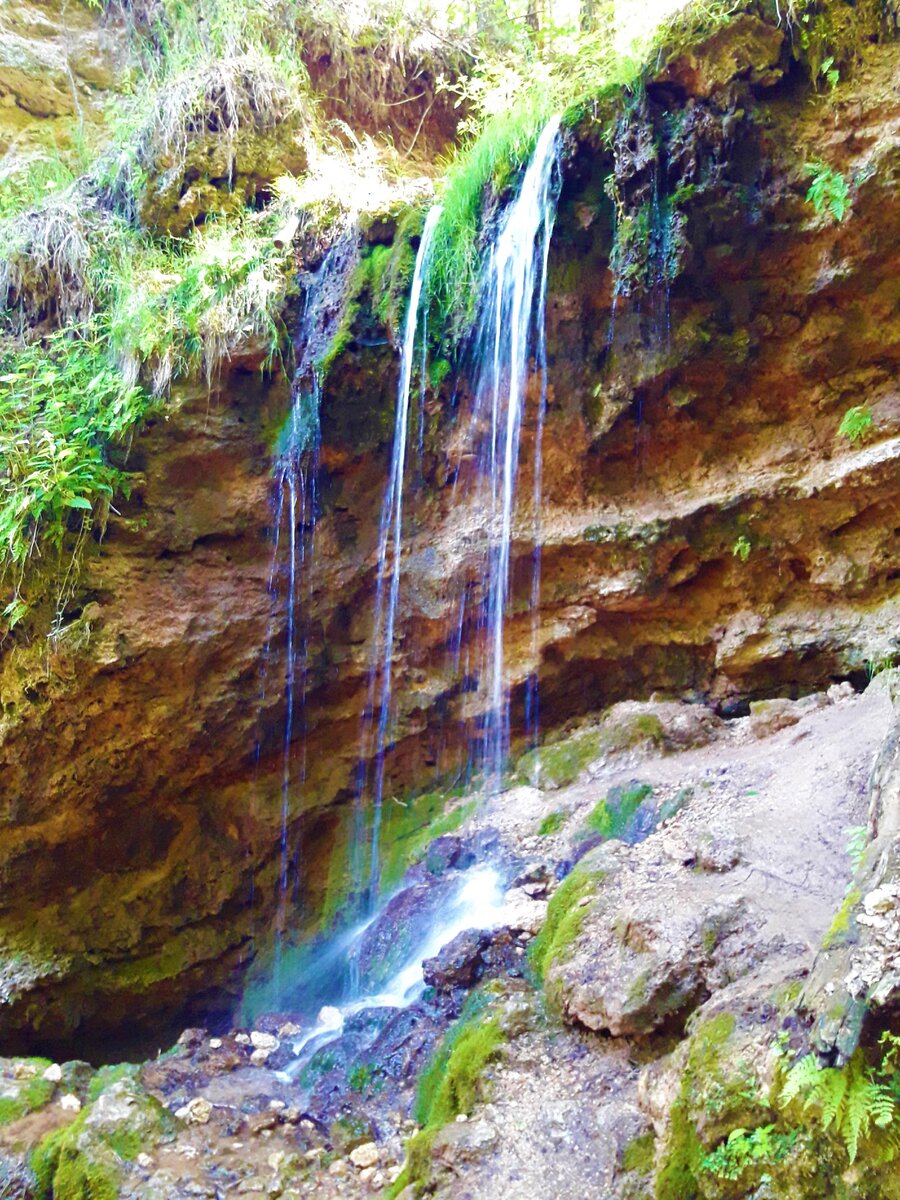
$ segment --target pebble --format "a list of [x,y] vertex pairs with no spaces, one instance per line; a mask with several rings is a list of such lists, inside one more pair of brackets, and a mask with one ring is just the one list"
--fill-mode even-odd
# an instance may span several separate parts
[[80,1099],[72,1093],[64,1095],[60,1098],[59,1103],[60,1107],[66,1111],[70,1111],[76,1113],[80,1111],[82,1106]]
[[265,1066],[272,1053],[271,1049],[259,1048],[251,1052],[250,1061],[255,1066]]
[[222,1038],[215,1037],[210,1039],[209,1044],[210,1048],[215,1050],[221,1048],[223,1044]]
[[250,1042],[256,1050],[264,1050],[269,1052],[273,1052],[279,1048],[280,1044],[278,1038],[271,1034],[259,1031],[253,1031],[250,1035]]
[[379,1160],[379,1151],[377,1145],[373,1142],[368,1142],[361,1145],[352,1150],[349,1157],[355,1167],[362,1169],[376,1165]]
[[139,1166],[144,1169],[150,1169],[153,1165],[153,1159],[147,1154],[143,1152],[137,1155],[136,1161]]
[[293,1022],[288,1022],[279,1027],[278,1032],[279,1037],[284,1038],[294,1037],[302,1033],[302,1027]]
[[234,1038],[235,1042],[241,1045],[247,1045],[251,1044],[251,1039],[249,1035],[242,1033],[237,1033]]
[[50,1082],[59,1082],[62,1078],[62,1067],[58,1064],[51,1064],[43,1073],[43,1079]]
[[174,1113],[177,1118],[191,1124],[205,1124],[209,1121],[213,1106],[206,1098],[198,1096],[194,1098]]
[[328,1166],[328,1173],[333,1176],[346,1175],[348,1170],[346,1163],[341,1159],[337,1159]]

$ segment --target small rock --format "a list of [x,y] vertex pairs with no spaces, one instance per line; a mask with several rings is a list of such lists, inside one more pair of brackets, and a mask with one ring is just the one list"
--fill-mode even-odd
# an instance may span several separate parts
[[373,1142],[369,1142],[361,1145],[352,1150],[349,1157],[354,1166],[361,1169],[374,1166],[379,1162],[379,1151],[377,1145]]
[[70,1111],[76,1113],[80,1111],[82,1106],[80,1099],[72,1093],[61,1096],[59,1103],[60,1107],[66,1111]]
[[288,1022],[279,1027],[278,1034],[279,1038],[287,1038],[294,1037],[302,1033],[302,1027],[293,1022]]
[[840,683],[832,684],[827,690],[826,694],[829,701],[834,704],[853,697],[855,693],[852,684],[848,681],[844,681]]
[[865,896],[863,902],[867,914],[884,913],[890,912],[897,905],[897,898],[890,886],[880,886]]
[[463,1123],[468,1121],[468,1115],[465,1113],[458,1113],[455,1119],[457,1123]]
[[278,1123],[278,1114],[274,1111],[268,1110],[249,1117],[247,1122],[249,1131],[253,1135],[259,1135],[265,1131],[273,1129]]
[[271,1056],[272,1051],[268,1049],[258,1048],[251,1053],[250,1060],[251,1064],[255,1066],[264,1066]]
[[304,1157],[307,1161],[313,1162],[322,1156],[325,1152],[324,1147],[318,1146],[320,1147],[315,1147],[305,1152]]
[[273,1052],[279,1048],[280,1044],[278,1038],[271,1034],[260,1031],[252,1031],[250,1035],[250,1042],[255,1049]]
[[273,1099],[269,1101],[269,1109],[276,1111],[284,1110],[286,1107],[286,1102],[279,1099]]
[[191,1048],[202,1044],[206,1037],[206,1030],[198,1028],[188,1028],[183,1031],[178,1040],[177,1044]]
[[153,1159],[148,1154],[141,1152],[143,1153],[138,1154],[136,1159],[137,1165],[144,1169],[150,1169],[153,1165]]
[[359,1173],[359,1179],[363,1182],[369,1182],[376,1173],[377,1168],[374,1165],[361,1170]]
[[346,1175],[348,1171],[347,1163],[342,1159],[337,1159],[329,1165],[328,1170],[329,1175],[336,1176]]
[[189,1124],[205,1124],[209,1122],[213,1106],[206,1098],[199,1096],[189,1101],[186,1105],[176,1110],[175,1116]]
[[237,1033],[234,1039],[237,1044],[243,1045],[247,1045],[251,1044],[251,1040],[250,1036],[244,1033]]
[[210,1039],[209,1044],[210,1048],[216,1050],[221,1048],[223,1044],[222,1039],[217,1037],[215,1037]]
[[57,1083],[62,1079],[62,1067],[58,1064],[51,1064],[43,1073],[43,1079],[49,1082]]

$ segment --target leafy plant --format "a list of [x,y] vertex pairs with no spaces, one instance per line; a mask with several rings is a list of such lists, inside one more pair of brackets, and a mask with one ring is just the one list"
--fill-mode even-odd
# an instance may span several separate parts
[[105,355],[101,331],[94,324],[82,332],[62,330],[49,335],[44,345],[34,344],[0,353],[0,458],[6,466],[0,480],[0,545],[5,566],[22,566],[27,556],[45,544],[61,550],[68,534],[84,534],[94,518],[105,521],[105,511],[114,493],[126,487],[124,472],[109,461],[106,451],[110,444],[124,439],[149,408],[150,400],[139,387],[124,380]]
[[835,60],[833,55],[825,58],[821,64],[819,70],[820,75],[824,77],[832,90],[837,86],[840,76],[839,71],[834,65]]
[[858,871],[863,862],[868,841],[868,831],[865,825],[850,827],[847,831],[848,836],[847,851],[854,874]]
[[864,439],[871,429],[873,422],[872,414],[867,405],[854,406],[847,410],[842,419],[838,428],[838,436],[845,437],[853,444]]
[[857,1159],[860,1142],[869,1136],[873,1128],[888,1129],[898,1118],[898,1098],[892,1087],[875,1079],[873,1071],[866,1065],[862,1051],[858,1050],[844,1068],[821,1067],[813,1053],[801,1058],[789,1071],[780,1091],[780,1102],[785,1105],[802,1098],[804,1111],[815,1110],[823,1129],[833,1126],[843,1139],[851,1164]]
[[748,536],[741,534],[735,541],[732,547],[732,553],[734,557],[738,557],[742,562],[746,562],[750,555],[752,547]]
[[776,1132],[776,1124],[772,1123],[749,1131],[743,1128],[737,1128],[731,1131],[726,1139],[711,1153],[703,1158],[701,1165],[702,1170],[729,1181],[737,1181],[748,1168],[778,1164],[784,1160],[798,1140],[798,1130]]
[[841,173],[829,167],[819,159],[806,164],[805,170],[808,176],[813,177],[805,198],[813,205],[817,215],[827,210],[837,222],[842,222],[850,208],[850,196],[848,183]]

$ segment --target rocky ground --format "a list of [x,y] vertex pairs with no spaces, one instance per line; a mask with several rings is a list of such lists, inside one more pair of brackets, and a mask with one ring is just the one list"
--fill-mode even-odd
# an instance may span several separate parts
[[[0,1184],[4,1197],[31,1197],[33,1176],[55,1178],[55,1196],[69,1200],[58,1173],[68,1163],[85,1179],[115,1182],[123,1198],[156,1200],[243,1195],[349,1197],[379,1193],[399,1178],[414,1120],[415,1082],[473,986],[484,991],[502,1030],[502,1043],[478,1075],[476,1101],[433,1137],[428,1150],[432,1189],[453,1200],[543,1200],[549,1194],[601,1198],[645,1196],[666,1132],[696,1034],[726,1015],[742,1048],[741,1070],[771,1075],[771,1051],[779,1037],[800,1044],[805,1035],[793,1005],[852,878],[847,839],[867,821],[866,781],[893,719],[888,681],[881,676],[861,695],[845,684],[802,700],[761,702],[746,717],[725,721],[702,707],[668,703],[624,704],[519,760],[518,775],[529,778],[491,800],[455,835],[435,843],[434,889],[467,858],[466,848],[490,846],[510,885],[504,926],[460,935],[425,967],[431,990],[409,1010],[368,1011],[348,1022],[340,1039],[318,1051],[299,1074],[291,1069],[304,1023],[286,1013],[259,1017],[253,1027],[216,1037],[201,1029],[186,1030],[173,1049],[140,1066],[94,1070],[83,1063],[4,1059],[0,1079]],[[524,949],[547,919],[547,902],[562,877],[579,885],[578,920],[566,942],[556,942],[539,985]],[[411,893],[427,892],[421,867],[410,872]],[[394,904],[394,936],[414,910]]]

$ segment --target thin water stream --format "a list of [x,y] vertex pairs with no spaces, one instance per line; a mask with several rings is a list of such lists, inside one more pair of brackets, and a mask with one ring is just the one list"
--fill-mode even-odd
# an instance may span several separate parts
[[[518,193],[501,216],[488,250],[473,344],[473,403],[465,452],[477,476],[464,501],[482,518],[483,537],[479,586],[468,586],[459,600],[458,627],[449,647],[454,670],[477,671],[485,711],[483,732],[476,758],[491,792],[499,787],[509,746],[509,694],[504,657],[504,622],[510,597],[510,561],[517,511],[517,485],[522,425],[537,374],[532,495],[534,551],[529,605],[536,605],[540,586],[541,441],[547,400],[547,352],[544,332],[549,248],[559,188],[559,122],[555,117],[542,131]],[[442,209],[436,205],[429,212],[418,248],[403,335],[390,473],[381,510],[368,699],[362,723],[352,870],[354,895],[362,899],[359,924],[336,935],[307,971],[333,979],[333,999],[321,1007],[295,1045],[294,1077],[317,1049],[340,1036],[345,1020],[364,1009],[406,1007],[424,991],[422,964],[462,930],[494,928],[503,918],[503,888],[499,870],[484,862],[454,876],[436,911],[420,915],[408,933],[408,951],[385,979],[374,982],[358,966],[371,927],[384,917],[387,902],[378,907],[381,826],[386,756],[393,738],[393,661],[404,552],[404,494],[409,473],[408,458],[415,363],[420,365],[419,403],[424,405],[426,356],[423,332],[431,251]],[[299,472],[297,455],[291,452],[279,467],[280,509],[288,510],[290,567],[286,589],[289,606],[296,600],[297,509],[304,509],[311,471]],[[305,668],[305,642],[296,643],[293,616],[288,613],[288,628],[284,798],[293,786],[290,765],[295,679]],[[481,662],[464,641],[467,608],[476,594],[479,610],[475,645],[481,647]],[[295,979],[285,992],[303,1010],[303,982]],[[535,734],[538,716],[536,686],[530,694],[529,711]],[[416,421],[421,446],[423,422],[421,410]]]

